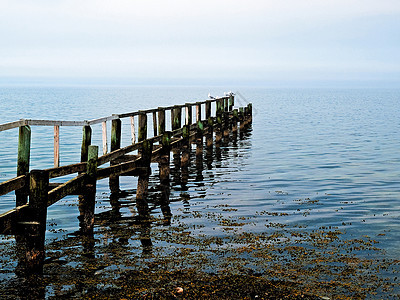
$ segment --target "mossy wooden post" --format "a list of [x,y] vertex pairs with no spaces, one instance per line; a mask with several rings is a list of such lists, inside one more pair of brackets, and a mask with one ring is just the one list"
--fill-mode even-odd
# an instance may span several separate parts
[[223,134],[224,138],[228,137],[229,135],[230,129],[230,125],[229,112],[225,111],[223,113]]
[[216,105],[217,103],[216,114],[216,144],[218,144],[221,142],[222,138],[222,132],[223,114],[223,105],[224,99],[222,98],[223,99],[218,99]]
[[190,127],[189,125],[185,125],[182,129],[183,129],[182,137],[183,137],[182,145],[182,149],[181,166],[183,167],[187,167],[189,163],[190,155],[190,139],[189,141],[190,133]]
[[244,109],[245,108],[241,107],[239,109],[239,116],[240,128],[241,132],[245,127],[245,124]]
[[249,122],[250,123],[252,123],[252,103],[249,103],[247,107],[248,107]]
[[[30,126],[27,125],[19,127],[18,157],[17,162],[17,176],[26,175],[29,173],[30,152],[31,138],[31,131]],[[15,191],[16,197],[16,206],[20,206],[26,204],[27,202],[29,191],[29,186]]]
[[138,132],[138,142],[145,141],[143,140],[147,139],[147,114],[144,112],[139,112],[139,122],[138,127],[139,125]]
[[83,134],[82,138],[81,155],[81,162],[87,162],[88,158],[88,148],[91,143],[92,131],[91,127],[89,125],[85,125],[82,130]]
[[157,118],[157,111],[153,111],[152,115],[153,119],[153,136],[157,136],[158,134]]
[[229,111],[233,111],[232,110],[234,106],[234,95],[231,94],[229,97]]
[[79,207],[80,215],[78,218],[81,232],[86,235],[89,235],[93,234],[94,221],[95,209],[96,185],[97,162],[98,160],[98,146],[90,145],[88,148],[88,153],[87,168],[86,172],[87,176],[85,193],[79,199]]
[[224,111],[226,112],[229,111],[229,97],[225,97],[224,100],[224,105],[223,103],[224,107]]
[[249,123],[249,107],[247,106],[245,107],[244,108],[244,121],[245,127],[247,127]]
[[207,100],[205,106],[205,117],[207,121],[211,116],[211,105],[212,101],[211,100]]
[[164,134],[166,129],[165,122],[165,109],[160,107],[158,109],[158,131],[159,135],[163,135]]
[[232,119],[231,124],[232,122],[232,131],[235,135],[237,133],[238,129],[238,124],[239,114],[237,109],[234,109],[233,112]]
[[185,106],[185,125],[191,125],[192,123],[192,105],[190,103],[186,103]]
[[190,125],[184,125],[182,129],[182,139],[183,137],[182,143],[181,150],[182,148],[181,163],[181,186],[183,190],[187,190],[187,183],[189,178],[189,174],[190,152],[191,148],[190,139]]
[[136,194],[136,205],[140,220],[148,220],[150,216],[149,213],[149,209],[147,199],[148,191],[148,187],[149,177],[151,173],[151,169],[150,167],[152,151],[153,146],[153,142],[149,140],[144,140],[142,144],[141,151],[140,150],[141,156],[140,166],[142,169],[139,174],[138,179]]
[[170,162],[171,140],[172,135],[171,132],[165,132],[162,137],[161,143],[162,145],[159,162],[159,170],[161,193],[161,198],[160,200],[161,208],[164,218],[169,222],[172,216],[171,211],[169,206],[170,186]]
[[30,174],[29,210],[29,220],[18,224],[22,230],[22,236],[18,238],[19,248],[22,250],[20,254],[19,263],[17,269],[17,273],[24,276],[32,274],[43,274],[43,264],[45,256],[45,234],[46,230],[47,208],[49,181],[49,175],[47,171],[41,170],[32,170]]
[[201,104],[202,103],[198,102],[196,104],[196,122],[201,121],[202,119],[201,108]]
[[213,146],[213,134],[214,128],[213,130],[214,124],[214,120],[211,116],[207,118],[208,126],[208,130],[206,136],[206,144],[207,148],[212,148]]
[[173,111],[173,115],[171,112],[172,124],[172,130],[176,130],[180,128],[181,128],[181,120],[182,116],[181,111],[181,107],[179,106],[174,106]]
[[[121,120],[119,119],[114,119],[113,121],[112,119],[111,138],[111,152],[117,150],[121,148]],[[109,181],[109,185],[111,193],[112,194],[118,194],[120,190],[119,187],[119,176],[111,175],[110,174]],[[115,165],[115,161],[111,161],[109,165]]]
[[200,119],[197,123],[196,138],[196,157],[202,156],[203,152],[203,140],[204,126],[202,121]]

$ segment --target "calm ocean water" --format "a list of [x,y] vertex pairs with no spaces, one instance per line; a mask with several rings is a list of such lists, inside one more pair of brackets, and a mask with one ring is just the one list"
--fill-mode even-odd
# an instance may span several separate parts
[[[380,251],[364,254],[379,260],[386,259],[398,260],[400,256],[400,90],[370,89],[277,89],[241,88],[234,104],[241,107],[252,101],[254,107],[252,131],[249,136],[225,147],[221,154],[221,160],[215,158],[211,167],[203,171],[201,180],[194,176],[190,178],[187,190],[173,189],[171,209],[174,215],[190,215],[197,211],[209,214],[216,213],[245,221],[239,231],[261,233],[277,224],[294,229],[303,228],[311,233],[327,226],[341,231],[341,240],[369,239]],[[122,88],[38,88],[0,88],[0,124],[22,118],[76,120],[92,119],[118,113],[205,100],[209,92],[219,97],[229,89],[217,88],[140,87]],[[49,210],[49,223],[56,223],[47,234],[48,242],[65,237],[78,229],[77,214],[76,197],[69,196]],[[32,127],[32,149],[31,168],[47,168],[52,166],[52,127]],[[14,130],[0,133],[2,144],[0,151],[0,181],[15,176],[17,141],[18,131]],[[80,157],[81,127],[61,127],[61,164],[77,163]],[[181,220],[189,226],[202,226],[190,234],[224,236],[227,232],[221,224],[209,218],[190,218]],[[99,183],[97,212],[104,212],[110,209],[108,182],[102,179]],[[14,199],[12,194],[0,197],[0,214],[13,207]],[[122,189],[131,190],[136,188],[135,179],[125,177],[120,180]],[[123,146],[130,142],[129,123],[123,122]],[[101,146],[101,127],[94,127],[94,144]],[[12,277],[13,262],[3,266],[3,276]],[[399,274],[398,262],[390,274],[383,274],[391,280]],[[129,215],[131,210],[125,207],[121,214]],[[220,209],[221,205],[229,205],[229,209]]]

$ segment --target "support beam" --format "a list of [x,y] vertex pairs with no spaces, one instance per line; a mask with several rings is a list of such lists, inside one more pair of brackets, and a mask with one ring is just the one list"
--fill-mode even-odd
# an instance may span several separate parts
[[43,274],[43,264],[45,256],[45,249],[44,245],[45,241],[47,210],[48,191],[49,181],[48,172],[43,170],[32,170],[30,174],[29,214],[28,215],[29,219],[18,223],[19,231],[21,233],[16,236],[18,259],[18,265],[16,271],[17,275],[25,277],[34,274]]
[[85,194],[79,197],[79,207],[80,215],[78,218],[81,232],[85,235],[89,235],[93,234],[94,220],[95,207],[96,189],[96,176],[97,170],[98,150],[98,146],[90,145],[88,148],[88,152],[87,171],[86,169],[87,177],[87,183],[85,191]]
[[102,124],[102,135],[103,151],[103,155],[107,154],[108,150],[107,139],[107,125],[106,121],[103,121]]
[[[18,157],[17,164],[17,176],[26,175],[29,173],[30,154],[31,138],[31,128],[27,125],[19,127]],[[28,196],[29,190],[29,186],[28,186],[16,191],[16,207],[21,206],[27,203]]]
[[60,129],[58,125],[55,125],[54,128],[54,167],[59,167],[60,161],[60,136],[59,129]]

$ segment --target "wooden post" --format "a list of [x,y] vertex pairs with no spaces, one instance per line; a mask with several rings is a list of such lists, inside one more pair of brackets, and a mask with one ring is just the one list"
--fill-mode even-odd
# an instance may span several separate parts
[[223,119],[222,114],[218,114],[216,120],[217,121],[216,128],[216,141],[215,139],[216,144],[219,144],[221,142],[222,138],[222,127]]
[[86,170],[87,178],[86,185],[85,194],[79,198],[79,206],[80,216],[78,217],[80,225],[80,229],[83,234],[89,235],[93,234],[94,220],[95,207],[96,187],[97,159],[98,161],[98,146],[91,145],[88,147],[88,151],[87,172]]
[[221,115],[222,115],[223,109],[223,99],[217,99],[216,102],[216,116]]
[[16,238],[20,252],[19,262],[16,272],[18,275],[43,274],[43,264],[45,256],[45,235],[46,229],[47,207],[48,195],[49,177],[48,172],[41,170],[32,170],[30,173],[30,184],[29,207],[28,221],[18,223],[18,224],[22,230],[22,235]]
[[202,181],[204,178],[202,174],[203,172],[203,143],[204,125],[202,121],[201,120],[197,122],[196,139],[196,181]]
[[181,117],[182,119],[181,111],[181,107],[179,106],[174,106],[173,110],[173,114],[171,114],[172,119],[172,130],[176,130],[180,128],[181,128]]
[[239,109],[239,115],[240,129],[242,132],[243,128],[244,130],[245,124],[244,109],[245,108],[241,107]]
[[158,132],[161,136],[162,135],[164,134],[166,129],[165,124],[165,109],[160,107],[158,109]]
[[164,132],[163,136],[161,141],[162,145],[159,162],[159,173],[160,179],[161,197],[160,201],[161,207],[162,212],[165,220],[169,223],[172,216],[169,204],[170,188],[170,163],[171,139],[172,135],[171,132]]
[[191,125],[192,123],[192,105],[190,103],[186,103],[185,110],[186,116],[185,121],[185,125]]
[[132,116],[130,117],[131,133],[131,139],[133,145],[136,141],[135,125],[134,120],[134,116]]
[[174,129],[174,124],[175,112],[174,108],[172,108],[170,109],[171,121],[171,131],[175,130]]
[[203,138],[204,126],[202,121],[200,119],[197,123],[196,140],[196,157],[202,156],[203,152]]
[[[30,150],[31,140],[31,131],[30,126],[27,125],[19,127],[18,157],[17,164],[17,176],[26,175],[29,173]],[[29,187],[26,187],[15,191],[16,197],[16,207],[26,204],[28,199]]]
[[121,145],[121,130],[122,124],[120,119],[114,119],[113,121],[112,119],[111,138],[111,151],[116,151],[114,150],[120,149]]
[[155,110],[152,114],[153,118],[153,132],[154,136],[157,136],[158,135],[157,120],[157,113]]
[[183,140],[182,141],[182,145],[181,166],[181,184],[182,190],[186,190],[187,188],[187,183],[189,178],[189,174],[190,152],[191,148],[190,139],[190,125],[186,125],[181,129],[183,129],[182,136]]
[[140,112],[139,117],[139,121],[138,138],[138,142],[140,142],[146,139],[147,139],[147,117],[146,113],[142,112]]
[[206,138],[206,144],[207,148],[213,147],[213,118],[210,116],[208,119],[208,130]]
[[238,110],[236,109],[233,110],[232,123],[232,131],[233,133],[237,133],[238,129],[238,125],[237,125],[239,117]]
[[223,114],[223,134],[224,138],[228,137],[229,135],[230,126],[229,117],[229,112],[225,111]]
[[230,98],[226,97],[225,96],[224,101],[223,107],[224,105],[224,110],[226,113],[229,109],[229,105],[228,101],[229,99]]
[[248,106],[249,121],[249,123],[252,123],[252,103],[249,103]]
[[201,103],[197,102],[196,105],[196,122],[201,121]]
[[59,141],[60,137],[59,132],[59,127],[60,126],[56,125],[54,127],[54,167],[59,167],[60,161],[60,154]]
[[103,150],[103,155],[107,154],[108,149],[107,140],[107,124],[105,120],[103,123],[102,121],[102,134]]
[[205,117],[207,121],[211,116],[211,101],[209,100],[207,100],[205,106],[205,115],[206,113]]
[[182,151],[181,164],[182,167],[187,167],[189,163],[190,153],[190,143],[189,139],[190,133],[190,127],[189,125],[185,125],[184,127],[183,125],[183,131],[182,135],[183,139]]
[[249,106],[244,107],[244,123],[245,127],[247,127],[249,122],[249,118],[248,107]]
[[[114,119],[116,120],[112,120],[111,137],[111,152],[117,150],[121,148],[121,130],[122,124],[120,119]],[[111,194],[115,194],[119,193],[120,189],[119,188],[119,176],[115,176],[111,175],[109,178],[109,185],[111,193]],[[115,165],[114,161],[110,161],[110,165]]]
[[82,140],[81,153],[81,162],[86,162],[88,159],[88,148],[91,143],[92,130],[90,126],[89,125],[85,125],[82,130],[83,132]]
[[229,97],[229,111],[232,111],[234,104],[234,95],[231,94]]
[[147,199],[148,191],[148,187],[149,177],[151,173],[151,169],[150,167],[152,151],[153,146],[153,142],[149,140],[144,140],[142,146],[140,153],[141,153],[141,160],[140,165],[144,170],[139,174],[136,193],[136,202],[137,210],[139,215],[139,219],[146,220],[150,218]]

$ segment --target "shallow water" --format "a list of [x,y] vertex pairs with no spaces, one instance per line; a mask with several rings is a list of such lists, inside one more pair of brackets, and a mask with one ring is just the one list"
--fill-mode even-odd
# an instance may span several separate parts
[[[180,249],[200,249],[210,262],[209,269],[223,264],[219,250],[230,247],[240,251],[243,266],[263,273],[270,262],[259,263],[258,256],[247,249],[239,250],[250,245],[260,254],[271,243],[287,247],[294,244],[322,253],[326,260],[326,265],[337,266],[345,263],[335,260],[334,256],[346,255],[354,259],[393,260],[392,264],[378,270],[378,263],[366,270],[395,286],[399,270],[400,244],[400,142],[398,138],[400,107],[400,90],[257,89],[241,88],[236,98],[236,106],[243,106],[250,102],[254,104],[252,129],[243,137],[234,142],[225,143],[219,151],[214,151],[211,162],[204,158],[201,170],[192,166],[188,183],[182,187],[180,181],[172,176],[171,210],[174,217],[170,226],[164,227],[155,223],[147,235],[153,242],[152,256],[144,256],[140,241],[143,229],[128,226],[120,217],[130,218],[135,212],[134,201],[135,178],[125,177],[121,178],[121,188],[129,193],[118,200],[121,204],[116,224],[107,222],[107,214],[111,209],[107,180],[99,181],[98,186],[96,213],[103,213],[96,224],[96,255],[106,261],[105,256],[117,256],[109,261],[110,265],[122,269],[153,263],[156,256],[166,257]],[[201,100],[209,93],[222,96],[224,89],[156,87],[115,88],[4,88],[0,90],[1,111],[0,124],[22,118],[80,120],[102,117],[107,115]],[[70,236],[78,229],[76,197],[69,196],[49,209],[47,239],[49,247],[48,256],[57,256],[57,247],[65,251],[82,247]],[[47,168],[52,166],[52,128],[32,127],[32,168]],[[15,176],[17,133],[15,129],[0,133],[4,146],[0,150],[0,179],[4,180]],[[61,130],[61,165],[79,161],[81,128],[63,128]],[[110,250],[110,246],[116,244],[125,249],[135,263],[131,265]],[[12,279],[15,261],[3,262],[1,278],[6,281]],[[13,207],[13,194],[0,197],[0,213]],[[123,146],[130,142],[129,123],[123,122]],[[374,289],[384,298],[399,293],[398,288],[394,290]],[[82,260],[74,260],[65,253],[60,256],[69,259],[68,267],[82,266]],[[94,129],[94,144],[101,145],[100,126]],[[313,280],[339,278],[330,271]],[[276,233],[274,243],[269,239],[262,245],[254,242]],[[215,239],[202,248],[195,239]],[[47,286],[47,296],[56,295],[55,284]],[[247,244],[242,240],[245,233],[252,233],[252,241]],[[154,163],[153,186],[157,186],[157,167]],[[372,286],[373,278],[361,281],[360,285]],[[160,208],[153,210],[154,218],[162,218]],[[297,275],[296,280],[307,273],[303,267]],[[284,260],[295,255],[290,252],[283,252]],[[371,291],[366,291],[367,297],[375,298]],[[4,240],[3,245],[12,244],[12,240]],[[175,240],[167,237],[176,231]],[[63,240],[72,241],[65,244],[56,244]],[[127,242],[123,245],[118,242],[121,238]],[[282,264],[282,257],[274,260]],[[188,242],[187,235],[195,240]],[[339,251],[329,256],[330,251]],[[186,267],[190,262],[181,262]]]

